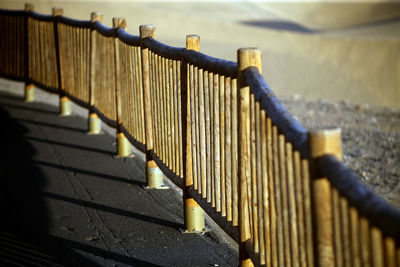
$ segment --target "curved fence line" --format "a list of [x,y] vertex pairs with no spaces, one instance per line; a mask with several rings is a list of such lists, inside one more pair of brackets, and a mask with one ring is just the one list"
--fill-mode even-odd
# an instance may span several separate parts
[[188,232],[204,231],[202,208],[232,237],[240,244],[240,260],[243,265],[250,264],[275,266],[400,266],[400,212],[392,207],[370,190],[341,162],[340,133],[337,129],[318,130],[309,133],[291,116],[273,93],[261,75],[261,53],[255,49],[239,49],[238,63],[211,57],[199,52],[199,37],[191,35],[187,37],[187,45],[183,48],[172,47],[154,40],[154,25],[141,26],[139,37],[126,32],[126,22],[120,18],[113,18],[113,28],[103,26],[101,14],[93,13],[90,22],[63,17],[61,9],[53,9],[53,15],[42,15],[33,11],[33,6],[28,4],[25,11],[0,10],[0,76],[26,82],[25,95],[27,101],[33,100],[33,85],[60,94],[60,109],[62,114],[69,115],[69,99],[89,109],[89,133],[100,133],[99,118],[117,129],[118,156],[124,157],[130,154],[129,142],[146,154],[148,188],[162,188],[161,171],[183,190],[185,207],[185,224]]

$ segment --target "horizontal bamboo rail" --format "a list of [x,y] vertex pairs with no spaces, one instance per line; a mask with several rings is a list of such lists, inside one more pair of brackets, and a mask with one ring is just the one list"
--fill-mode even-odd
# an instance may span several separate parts
[[52,15],[42,15],[33,11],[33,6],[26,3],[24,11],[0,10],[0,76],[25,82],[25,101],[34,101],[34,85],[60,95],[60,112],[67,116],[69,99],[89,109],[88,127],[90,135],[101,132],[100,119],[117,129],[118,156],[130,156],[130,143],[146,154],[147,183],[149,188],[163,188],[163,174],[184,190],[185,232],[205,232],[203,210],[207,212],[225,231],[239,243],[241,265],[294,266],[400,266],[400,213],[360,182],[358,177],[341,162],[340,131],[336,129],[319,130],[308,133],[286,110],[270,89],[261,75],[261,55],[258,49],[239,49],[237,63],[211,57],[200,53],[200,40],[198,36],[188,34],[186,48],[171,47],[155,40],[155,26],[142,24],[139,37],[126,32],[126,20],[114,17],[112,29],[102,25],[102,14],[92,12],[90,20],[80,21],[62,16],[62,9],[54,8]]

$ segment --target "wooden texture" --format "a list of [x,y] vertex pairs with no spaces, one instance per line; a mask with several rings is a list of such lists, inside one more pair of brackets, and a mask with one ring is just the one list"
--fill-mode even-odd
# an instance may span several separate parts
[[[152,118],[151,116],[152,112],[151,108],[150,89],[149,64],[149,49],[142,47],[141,53],[142,63],[142,76],[144,109],[145,125],[145,138],[146,150],[149,151],[153,149],[153,139]],[[155,26],[153,25],[140,25],[140,38],[143,39],[149,37],[154,38]]]
[[[120,41],[116,38],[114,38],[114,56],[115,78],[115,96],[116,110],[117,126],[117,130],[119,134],[121,131],[121,127],[123,122],[122,117],[122,93],[121,86],[122,88],[121,75],[121,67],[124,63],[120,60],[120,53],[123,51],[120,51]],[[126,23],[125,19],[121,18],[113,18],[113,28],[116,29],[120,28],[125,29],[126,27]]]
[[[192,151],[195,151],[195,144],[193,147],[192,141],[196,144],[195,132],[194,105],[194,87],[193,66],[189,66],[187,69],[187,82],[186,91],[187,99],[182,100],[182,107],[186,107],[182,109],[183,112],[186,108],[186,124],[185,128],[186,132],[186,142],[185,146],[186,150],[186,156],[185,185],[190,186],[194,183],[193,178],[193,169],[196,169],[196,157],[195,152],[192,155]],[[192,50],[199,51],[200,47],[200,37],[196,35],[186,35],[186,50]],[[196,186],[195,187],[197,190],[197,179],[195,182]]]
[[[96,83],[98,80],[99,73],[100,72],[96,71],[95,65],[97,64],[97,52],[98,48],[97,39],[97,33],[98,32],[93,29],[91,29],[90,34],[91,38],[90,57],[90,72],[89,93],[89,104],[91,110],[94,106],[95,104],[95,89],[97,85]],[[101,22],[104,16],[100,13],[92,12],[91,15],[91,22],[94,22],[93,23],[97,21]],[[93,112],[94,111],[90,110],[89,112]]]
[[[328,180],[325,178],[316,177],[313,182],[313,193],[314,211],[316,230],[317,261],[319,266],[333,266],[335,262],[333,229],[334,230],[332,214],[332,193],[331,186]],[[327,154],[333,154],[342,161],[341,140],[341,130],[336,128],[337,129],[317,130],[309,133],[310,147],[310,156],[315,159]]]
[[[253,136],[255,140],[254,127],[256,125],[251,126],[251,117],[254,117],[254,108],[251,109],[252,103],[254,107],[254,100],[251,102],[250,89],[245,83],[243,79],[243,71],[248,68],[253,66],[258,68],[261,73],[261,55],[260,50],[249,48],[247,49],[238,49],[238,69],[239,99],[239,136],[238,140],[239,150],[238,170],[239,176],[239,225],[240,241],[243,243],[255,237],[254,233],[256,228],[258,233],[258,226],[252,225],[257,220],[252,220],[252,216],[258,217],[256,213],[257,209],[254,204],[257,204],[256,199],[252,199],[252,194],[256,195],[256,192],[251,192],[254,187],[254,182],[257,179],[252,179],[252,174],[255,174],[255,169],[251,162],[252,148],[251,141]],[[246,251],[241,251],[240,256],[241,263],[244,264],[249,261]],[[254,246],[254,250],[258,248],[258,235],[254,241],[257,245]],[[238,249],[243,250],[243,244]]]

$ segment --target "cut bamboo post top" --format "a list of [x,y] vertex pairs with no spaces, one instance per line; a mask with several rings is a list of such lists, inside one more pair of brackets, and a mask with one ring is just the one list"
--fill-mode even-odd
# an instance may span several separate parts
[[262,72],[262,58],[261,51],[257,48],[241,48],[240,50],[239,48],[237,55],[238,65],[239,83],[240,87],[244,87],[245,86],[242,75],[243,75],[242,72],[246,69],[250,67],[256,67],[261,74]]
[[113,27],[114,29],[121,28],[126,29],[127,27],[126,20],[123,18],[118,17],[115,17],[112,19],[113,23]]
[[24,7],[25,12],[33,11],[34,9],[34,5],[30,3],[25,3],[25,9]]
[[92,12],[91,15],[91,22],[95,22],[97,21],[102,22],[103,18],[103,14],[98,12]]
[[156,29],[155,25],[149,24],[151,25],[140,25],[140,38],[144,38],[148,37],[155,38],[155,29]]
[[191,50],[200,51],[200,36],[193,34],[186,36],[186,50]]
[[336,127],[325,129],[317,129],[311,130],[309,134],[310,146],[310,153],[312,158],[315,158],[330,154],[335,156],[342,161],[343,159],[341,143],[341,129]]
[[63,15],[63,8],[55,7],[53,7],[52,10],[52,14],[55,18],[55,16],[59,16]]

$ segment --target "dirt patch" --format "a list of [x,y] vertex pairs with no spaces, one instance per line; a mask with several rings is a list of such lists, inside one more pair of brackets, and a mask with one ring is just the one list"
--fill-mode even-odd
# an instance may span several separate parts
[[400,110],[381,107],[371,107],[367,105],[356,105],[343,101],[339,103],[330,103],[323,101],[307,101],[296,96],[294,99],[287,99],[282,102],[303,126],[308,129],[318,127],[323,127],[336,126],[342,128],[342,135],[344,158],[345,164],[357,173],[363,181],[371,187],[376,192],[400,208]]

